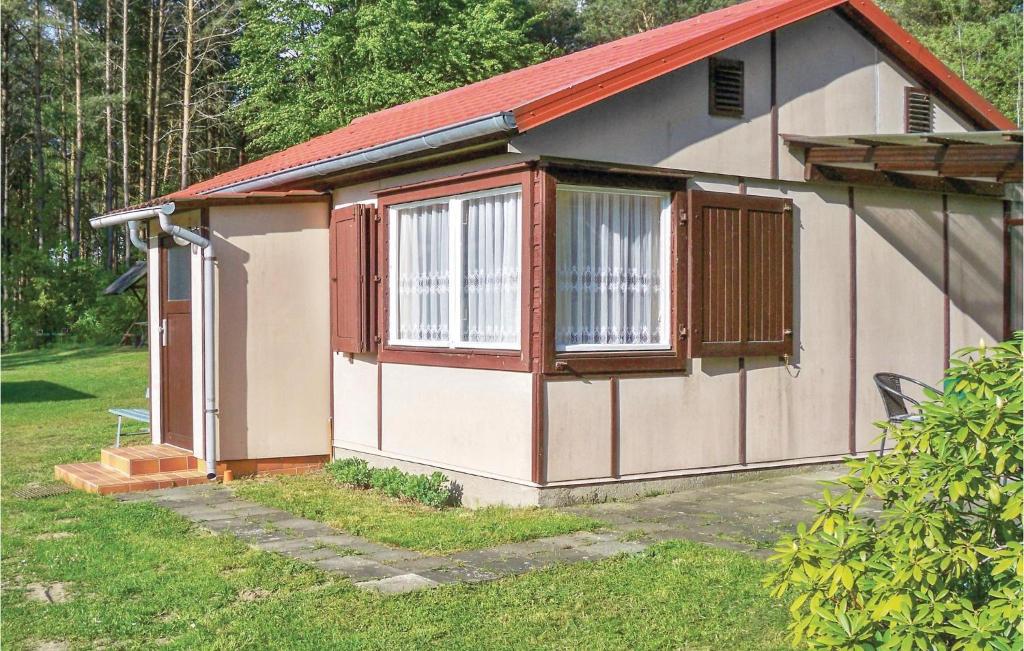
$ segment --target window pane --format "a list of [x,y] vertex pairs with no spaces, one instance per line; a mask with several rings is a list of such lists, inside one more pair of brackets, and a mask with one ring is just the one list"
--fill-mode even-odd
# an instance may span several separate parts
[[167,251],[167,301],[189,300],[191,292],[191,245],[184,246],[172,246]]
[[445,342],[449,339],[449,312],[448,206],[446,202],[397,209],[392,236],[397,238],[397,307],[392,303],[392,309],[396,309],[397,338],[406,341]]
[[664,345],[661,321],[669,315],[662,313],[662,294],[667,291],[666,279],[662,278],[662,256],[667,254],[668,243],[662,242],[661,227],[662,197],[627,193],[563,189],[557,192],[556,253],[556,348],[564,349],[575,346],[596,346],[619,347]]
[[520,339],[521,193],[517,191],[465,200],[462,204],[462,260],[463,264],[462,319],[461,325],[463,341],[474,343],[505,344],[517,347]]

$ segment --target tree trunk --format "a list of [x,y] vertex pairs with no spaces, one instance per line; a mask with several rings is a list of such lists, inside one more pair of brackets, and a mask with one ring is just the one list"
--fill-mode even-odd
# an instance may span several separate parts
[[[129,193],[129,142],[127,72],[128,68],[128,52],[129,48],[128,35],[129,11],[128,0],[122,0],[122,30],[121,35],[122,41],[121,64],[121,112],[122,198],[125,206],[131,204]],[[127,235],[127,225],[125,225],[124,252],[124,258],[125,266],[130,265],[131,261],[132,246]]]
[[77,258],[81,252],[81,234],[82,174],[84,135],[84,130],[82,100],[82,87],[80,33],[78,0],[72,0],[72,23],[74,62],[75,86],[75,122],[74,181],[74,202],[71,226],[71,240],[70,255],[72,259]]
[[164,157],[163,170],[160,176],[160,183],[162,187],[166,187],[168,182],[171,168],[171,158],[173,150],[173,139],[169,134],[166,144]]
[[154,90],[155,68],[155,59],[157,22],[156,5],[155,0],[149,0],[149,26],[147,46],[146,112],[144,119],[145,125],[144,129],[145,137],[140,150],[140,195],[146,199],[150,199],[151,145],[155,126],[153,117],[155,110],[155,95]]
[[[0,137],[0,228],[5,230],[8,225],[7,219],[8,215],[9,179],[10,144],[7,135],[10,112],[10,75],[9,66],[4,65],[0,70],[0,133],[4,137]],[[10,21],[3,21],[0,25],[0,39],[5,44],[10,42]]]
[[36,179],[34,184],[35,212],[33,219],[36,243],[41,251],[44,247],[44,238],[43,217],[45,213],[46,204],[47,184],[43,144],[44,138],[42,123],[42,79],[43,73],[42,50],[42,0],[36,0],[33,9],[34,32],[33,61],[33,157],[35,165]]
[[[105,0],[105,39],[104,62],[104,98],[105,120],[106,154],[104,198],[105,212],[109,213],[113,210],[114,196],[114,167],[112,73],[112,29],[113,25],[111,0]],[[114,265],[115,250],[113,244],[113,229],[105,229],[106,242],[104,262],[107,269],[112,269]]]
[[164,0],[158,0],[156,23],[156,47],[155,51],[153,92],[154,98],[152,116],[152,135],[150,141],[151,150],[150,157],[150,183],[146,199],[152,198],[157,192],[157,168],[159,157],[159,128],[160,100],[163,47],[164,21],[163,13],[164,9]]
[[192,108],[191,101],[194,46],[195,0],[186,0],[185,28],[184,76],[183,80],[180,160],[180,177],[179,184],[182,189],[189,185],[189,168],[191,113]]
[[69,139],[67,120],[67,104],[66,93],[67,83],[65,48],[65,33],[62,27],[58,24],[57,28],[58,40],[58,57],[60,74],[59,78],[60,98],[60,111],[59,115],[61,148],[63,209],[61,215],[59,229],[61,237],[69,236],[71,223],[70,162],[73,152],[68,150]]

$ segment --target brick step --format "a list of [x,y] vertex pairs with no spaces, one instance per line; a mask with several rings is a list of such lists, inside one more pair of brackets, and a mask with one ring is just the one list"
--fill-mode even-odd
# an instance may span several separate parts
[[131,476],[100,462],[88,462],[57,465],[54,469],[55,478],[65,482],[78,489],[97,494],[107,494],[142,491],[208,483],[205,472],[196,469],[155,473]]
[[198,466],[196,457],[192,456],[189,451],[169,445],[154,445],[148,445],[114,448],[106,448],[101,451],[101,463],[108,467],[125,475],[132,477],[162,473],[196,470]]

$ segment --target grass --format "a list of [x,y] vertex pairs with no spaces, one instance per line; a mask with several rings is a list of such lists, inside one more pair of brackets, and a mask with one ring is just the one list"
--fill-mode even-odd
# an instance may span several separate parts
[[409,501],[393,499],[372,490],[359,490],[340,485],[323,472],[312,474],[241,481],[233,484],[239,497],[288,511],[382,543],[428,552],[446,553],[598,528],[602,523],[596,520],[548,509],[495,507],[477,509],[453,508],[439,510]]
[[[53,463],[96,459],[100,448],[111,443],[114,425],[105,408],[144,404],[146,354],[103,348],[3,355],[2,466],[2,620],[0,630],[5,649],[31,649],[47,641],[64,642],[72,648],[173,648],[376,649],[441,647],[455,649],[660,649],[784,649],[785,608],[767,598],[760,584],[766,565],[740,554],[689,543],[663,543],[643,555],[551,569],[485,584],[447,587],[409,595],[385,598],[358,590],[349,582],[276,555],[254,551],[231,537],[205,534],[175,514],[144,503],[125,503],[77,492],[33,501],[13,498],[12,489],[30,482],[51,481]],[[70,596],[68,602],[51,604],[27,599],[26,585],[63,583]]]

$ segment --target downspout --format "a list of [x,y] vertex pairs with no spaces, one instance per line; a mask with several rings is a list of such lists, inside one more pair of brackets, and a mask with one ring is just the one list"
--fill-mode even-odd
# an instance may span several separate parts
[[143,253],[148,254],[148,246],[141,238],[139,232],[139,222],[136,220],[130,220],[128,223],[130,242],[134,245],[136,249]]
[[216,419],[217,413],[214,383],[215,379],[214,368],[214,276],[213,271],[215,258],[211,241],[183,227],[173,224],[170,220],[170,214],[160,211],[157,216],[161,230],[178,240],[183,240],[202,248],[203,290],[203,359],[205,438],[205,446],[204,455],[208,480],[216,479]]

